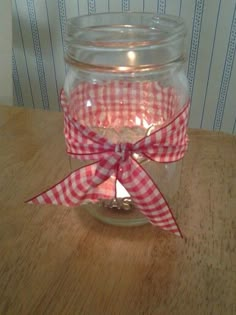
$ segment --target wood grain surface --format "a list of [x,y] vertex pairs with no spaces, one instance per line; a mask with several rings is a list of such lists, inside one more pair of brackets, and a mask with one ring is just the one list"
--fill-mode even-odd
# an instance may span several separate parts
[[172,205],[176,217],[184,235],[184,240],[150,225],[132,228],[113,227],[100,223],[90,216],[82,207],[72,208],[49,206],[39,206],[24,204],[25,200],[66,175],[69,169],[68,158],[65,153],[62,114],[0,106],[0,165],[1,169],[0,184],[0,315],[61,315],[171,315],[221,315],[236,314],[236,161],[236,137],[229,135],[204,131],[189,130],[190,144],[188,152],[183,161],[180,190]]

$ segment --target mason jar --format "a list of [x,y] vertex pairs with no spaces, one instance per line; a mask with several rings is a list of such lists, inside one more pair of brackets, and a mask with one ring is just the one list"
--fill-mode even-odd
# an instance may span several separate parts
[[[188,83],[184,70],[185,56],[185,37],[186,33],[183,21],[180,17],[165,15],[155,15],[151,13],[107,13],[76,17],[68,20],[66,36],[66,54],[67,72],[64,85],[64,94],[70,116],[84,126],[101,135],[113,143],[134,143],[154,132],[173,119],[189,100]],[[116,197],[108,199],[99,199],[95,203],[87,199],[84,203],[84,208],[92,215],[105,223],[124,226],[141,225],[148,221],[135,206],[128,192],[116,178],[114,173],[113,178],[115,182]],[[162,194],[171,206],[174,198],[179,188],[181,168],[181,161],[169,163],[159,163],[134,153],[133,157],[139,162],[159,188]],[[70,161],[70,167],[74,170],[85,163],[80,161],[80,156],[71,156]]]

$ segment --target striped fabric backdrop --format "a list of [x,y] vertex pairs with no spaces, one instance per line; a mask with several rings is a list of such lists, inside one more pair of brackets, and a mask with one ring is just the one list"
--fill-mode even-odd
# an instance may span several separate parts
[[102,12],[134,11],[157,12],[163,14],[181,15],[184,19],[188,30],[188,59],[187,72],[192,100],[190,126],[196,128],[203,128],[211,130],[220,130],[231,133],[236,134],[236,65],[235,60],[236,38],[236,25],[235,0],[39,0],[12,0],[13,20],[13,52],[12,57],[14,89],[14,104],[20,106],[56,110],[60,109],[58,101],[60,89],[63,85],[66,69],[63,57],[64,51],[64,44],[63,37],[66,19],[77,15],[92,14]]

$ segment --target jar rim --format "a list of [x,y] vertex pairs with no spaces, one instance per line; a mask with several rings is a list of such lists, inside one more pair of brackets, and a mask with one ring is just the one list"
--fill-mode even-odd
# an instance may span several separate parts
[[[169,43],[175,38],[179,36],[185,36],[186,31],[184,26],[184,22],[182,18],[174,15],[161,15],[148,12],[107,12],[105,13],[98,13],[90,15],[83,15],[78,17],[74,17],[67,20],[66,28],[65,41],[68,45],[78,45],[78,47],[84,46],[89,47],[93,47],[105,49],[115,49],[126,50],[139,48],[144,49],[151,46],[154,47]],[[136,29],[144,31],[145,39],[140,35],[140,40],[132,40],[127,39],[127,34]],[[104,38],[112,38],[112,36],[106,36],[111,34],[120,33],[120,37],[119,41],[108,40],[104,40]],[[109,24],[110,28],[107,27],[108,23],[105,22],[112,18],[112,24]],[[139,21],[136,23],[128,23],[131,19]]]
[[67,45],[65,57],[67,63],[85,69],[90,69],[95,71],[122,72],[132,72],[155,71],[165,65],[177,63],[184,58],[185,52],[185,47],[184,43],[186,33],[183,18],[170,15],[156,15],[153,13],[133,12],[109,13],[111,12],[75,17],[68,20],[65,41]]

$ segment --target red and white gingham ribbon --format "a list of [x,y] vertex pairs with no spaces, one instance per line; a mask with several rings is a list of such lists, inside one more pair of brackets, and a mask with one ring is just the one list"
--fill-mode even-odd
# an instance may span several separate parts
[[46,191],[29,200],[28,203],[43,204],[50,204],[72,206],[78,205],[87,200],[94,202],[103,199],[115,198],[115,182],[114,178],[119,180],[128,192],[136,206],[149,220],[152,224],[177,235],[181,236],[180,230],[165,199],[151,178],[135,158],[134,153],[155,161],[162,163],[174,162],[179,160],[183,157],[186,150],[188,141],[186,133],[189,107],[189,102],[185,105],[183,109],[166,124],[159,129],[135,143],[120,143],[116,144],[112,143],[89,128],[84,126],[74,119],[68,112],[64,93],[62,93],[62,105],[64,109],[65,129],[64,129],[67,146],[67,151],[70,156],[81,160],[94,161],[96,162],[80,168],[70,174],[61,181]]

